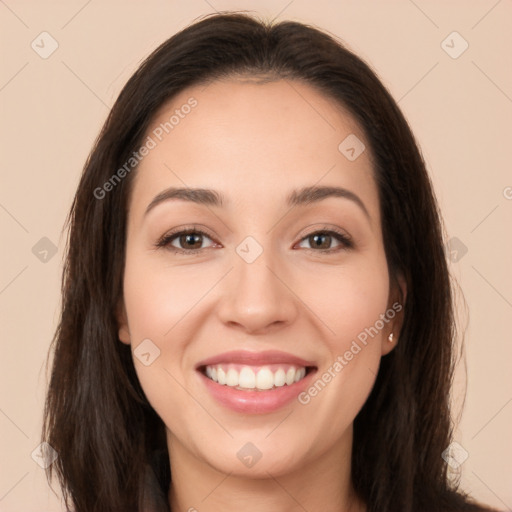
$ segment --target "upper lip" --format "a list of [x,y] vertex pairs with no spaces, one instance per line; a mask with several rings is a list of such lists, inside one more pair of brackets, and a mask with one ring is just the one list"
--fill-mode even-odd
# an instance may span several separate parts
[[301,358],[285,352],[272,350],[259,352],[243,351],[233,351],[225,352],[204,360],[200,362],[196,365],[196,369],[217,364],[225,363],[242,364],[257,366],[268,364],[289,364],[306,367],[314,367],[316,363]]

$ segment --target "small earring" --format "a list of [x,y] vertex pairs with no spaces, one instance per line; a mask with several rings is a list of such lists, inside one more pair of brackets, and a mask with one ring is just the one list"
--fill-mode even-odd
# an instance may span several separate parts
[[394,336],[392,332],[388,337],[388,341],[391,343],[393,342],[393,338]]

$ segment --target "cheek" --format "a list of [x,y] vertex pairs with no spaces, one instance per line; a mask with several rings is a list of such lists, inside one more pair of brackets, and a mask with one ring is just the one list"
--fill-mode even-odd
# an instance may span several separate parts
[[364,404],[374,384],[380,363],[382,338],[386,323],[381,319],[386,317],[389,287],[389,282],[385,260],[376,260],[373,265],[354,266],[335,275],[331,274],[328,279],[321,279],[316,281],[319,286],[309,289],[307,302],[312,310],[319,313],[325,335],[324,339],[329,355],[311,386],[299,399],[311,416],[322,419],[321,424],[322,435],[337,436],[351,423]]
[[[149,403],[167,427],[182,441],[194,444],[194,430],[191,426],[204,424],[205,418],[200,407],[195,407],[187,388],[182,369],[184,364],[187,347],[191,337],[191,326],[188,322],[193,315],[193,306],[198,300],[199,292],[186,284],[192,280],[178,277],[179,272],[165,272],[150,265],[140,266],[134,260],[132,264],[127,264],[124,287],[126,308],[132,344],[134,366],[141,386]],[[149,365],[146,357],[137,355],[150,352]],[[176,411],[187,411],[185,420],[182,413],[176,415]],[[136,349],[139,344],[148,347],[143,350]]]
[[132,342],[148,337],[154,340],[159,346],[163,346],[165,340],[172,338],[177,339],[174,335],[180,326],[180,322],[191,312],[198,303],[201,297],[210,286],[209,281],[214,282],[215,272],[208,277],[207,271],[200,274],[206,277],[206,282],[196,275],[191,267],[166,268],[158,258],[134,255],[127,260],[124,283],[124,295]]
[[188,273],[173,269],[165,269],[160,265],[156,265],[152,259],[145,255],[139,255],[134,251],[128,254],[125,268],[124,287],[124,297],[135,367],[139,380],[149,402],[161,417],[167,416],[168,412],[187,404],[190,400],[179,383],[183,381],[180,370],[187,343],[187,327],[190,331],[187,314],[191,312],[201,293],[189,284],[194,281]]
[[[366,330],[378,323],[379,336],[383,328],[383,324],[379,320],[386,311],[387,307],[389,290],[389,282],[386,261],[381,258],[376,258],[369,263],[365,261],[342,268],[335,272],[330,271],[316,276],[314,280],[302,280],[303,284],[301,289],[298,293],[318,316],[324,325],[325,330],[329,332],[329,344],[331,351],[338,352],[348,350],[351,341],[357,339],[364,342],[365,335],[370,339],[376,340],[378,336],[369,337]],[[377,342],[372,344],[377,347]]]

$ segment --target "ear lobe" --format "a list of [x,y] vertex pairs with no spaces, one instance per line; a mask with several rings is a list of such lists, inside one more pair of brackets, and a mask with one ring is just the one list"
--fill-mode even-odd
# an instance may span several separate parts
[[[398,274],[394,283],[393,289],[388,304],[388,311],[392,311],[395,313],[393,317],[389,322],[386,329],[382,333],[381,355],[386,355],[392,351],[400,341],[400,334],[402,329],[407,293],[407,284],[405,279],[402,274]],[[393,335],[391,341],[389,337],[392,333]]]
[[129,330],[128,326],[126,308],[125,310],[124,301],[120,301],[117,308],[117,312],[116,317],[118,325],[118,337],[121,342],[129,345],[131,343],[131,339]]

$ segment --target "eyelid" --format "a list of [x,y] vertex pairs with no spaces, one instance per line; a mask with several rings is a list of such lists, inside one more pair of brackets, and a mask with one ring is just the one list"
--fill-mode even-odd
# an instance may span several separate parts
[[334,233],[340,235],[344,237],[348,240],[353,241],[352,236],[344,229],[335,225],[323,223],[314,223],[310,224],[297,233],[294,238],[298,238],[302,240],[307,237],[317,233]]

